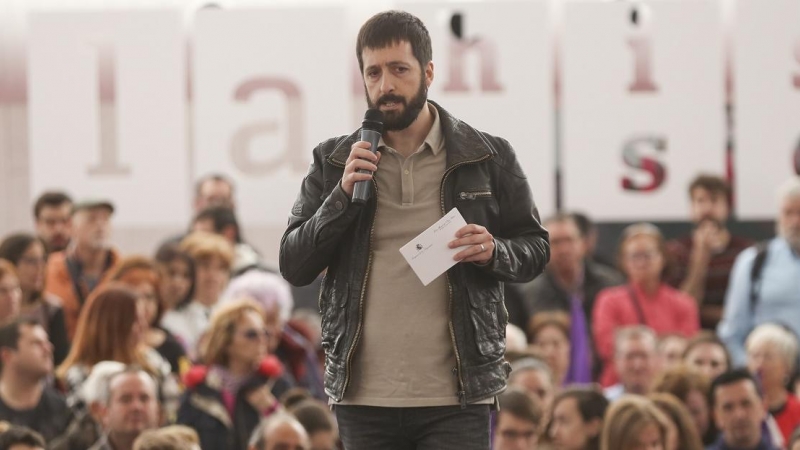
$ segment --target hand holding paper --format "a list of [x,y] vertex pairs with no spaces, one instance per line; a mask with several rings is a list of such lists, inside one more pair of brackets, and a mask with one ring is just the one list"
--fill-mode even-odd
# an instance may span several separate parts
[[485,228],[478,225],[468,225],[458,210],[454,208],[441,219],[401,248],[400,252],[425,286],[442,274],[459,261],[470,262],[488,261],[491,257],[494,248],[491,235],[487,232]]

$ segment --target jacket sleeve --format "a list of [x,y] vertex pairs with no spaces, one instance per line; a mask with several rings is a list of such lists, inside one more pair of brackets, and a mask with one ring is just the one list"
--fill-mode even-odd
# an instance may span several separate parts
[[495,242],[495,249],[492,261],[481,268],[492,273],[496,279],[506,282],[524,282],[531,281],[543,271],[550,257],[549,233],[541,224],[538,209],[534,202],[532,192],[522,169],[517,160],[513,150],[508,142],[499,138],[495,138],[502,152],[499,164],[501,165],[498,183],[501,195],[498,197],[501,217],[501,226],[497,232],[492,231]]
[[328,266],[343,235],[363,208],[353,205],[339,183],[326,198],[322,197],[324,193],[324,178],[325,162],[320,149],[326,144],[322,144],[314,150],[314,159],[312,165],[302,183],[301,188],[291,212],[287,229],[281,240],[279,256],[280,273],[291,285],[300,286],[310,284]]
[[750,290],[750,273],[757,251],[751,247],[740,254],[737,258],[731,273],[728,289],[726,293],[722,319],[718,326],[718,335],[725,344],[731,355],[734,368],[745,364],[745,354],[744,343],[747,335],[754,326],[753,316],[750,312],[749,294]]

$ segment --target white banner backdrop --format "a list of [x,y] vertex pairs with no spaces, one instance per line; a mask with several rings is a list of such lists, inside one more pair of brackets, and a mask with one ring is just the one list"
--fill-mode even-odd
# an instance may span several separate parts
[[237,203],[241,221],[249,226],[284,226],[301,183],[311,161],[311,152],[318,143],[328,138],[352,132],[352,99],[349,72],[353,51],[346,48],[345,15],[341,8],[279,9],[250,10],[204,10],[196,14],[194,28],[193,72],[195,173],[198,177],[214,171],[232,175],[237,181]]
[[737,25],[734,36],[735,122],[735,139],[737,216],[741,219],[775,219],[777,212],[775,197],[777,186],[792,175],[800,173],[800,3],[796,0],[772,0],[768,2],[753,0],[739,0],[737,7]]
[[650,220],[685,220],[688,212],[687,186],[700,171],[724,176],[725,158],[723,59],[719,5],[710,1],[654,1],[637,3],[620,2],[614,3],[578,2],[565,4],[563,51],[563,145],[564,202],[567,209],[584,211],[599,221]]
[[186,80],[184,38],[181,16],[177,10],[164,11],[74,12],[30,13],[28,94],[31,173],[31,192],[34,197],[48,189],[64,189],[77,197],[106,197],[112,199],[118,208],[114,223],[121,225],[176,225],[179,219],[189,214],[188,155],[186,148]]
[[399,3],[396,7],[416,15],[424,22],[431,35],[435,78],[429,92],[429,98],[436,101],[453,114],[476,128],[507,139],[513,146],[526,173],[541,215],[546,216],[555,212],[553,86],[551,26],[546,2],[445,2]]

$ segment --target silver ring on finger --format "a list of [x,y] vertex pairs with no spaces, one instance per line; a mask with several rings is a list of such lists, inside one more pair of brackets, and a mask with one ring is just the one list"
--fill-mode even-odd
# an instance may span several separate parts
[[486,250],[485,246],[482,244],[480,244],[481,252],[485,252]]

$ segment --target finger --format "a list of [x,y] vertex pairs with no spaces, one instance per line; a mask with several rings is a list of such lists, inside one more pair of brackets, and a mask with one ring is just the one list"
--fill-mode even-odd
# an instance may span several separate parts
[[355,172],[362,169],[367,170],[372,172],[377,171],[378,167],[375,163],[361,159],[356,159],[347,164],[345,168],[345,174]]
[[480,234],[488,232],[485,227],[475,224],[468,224],[461,228],[456,232],[456,238],[460,238],[470,234]]
[[348,157],[347,162],[357,159],[365,159],[371,161],[377,161],[378,156],[369,149],[369,143],[365,142],[366,146],[359,146],[358,143],[354,144],[351,148],[351,151]]
[[493,254],[494,246],[493,242],[489,242],[470,246],[466,248],[454,256],[455,261],[468,262],[479,261],[481,262],[489,260]]
[[493,236],[484,229],[484,232],[479,234],[468,234],[463,237],[459,238],[453,240],[448,243],[449,248],[456,248],[464,246],[484,244],[485,245],[493,241]]

